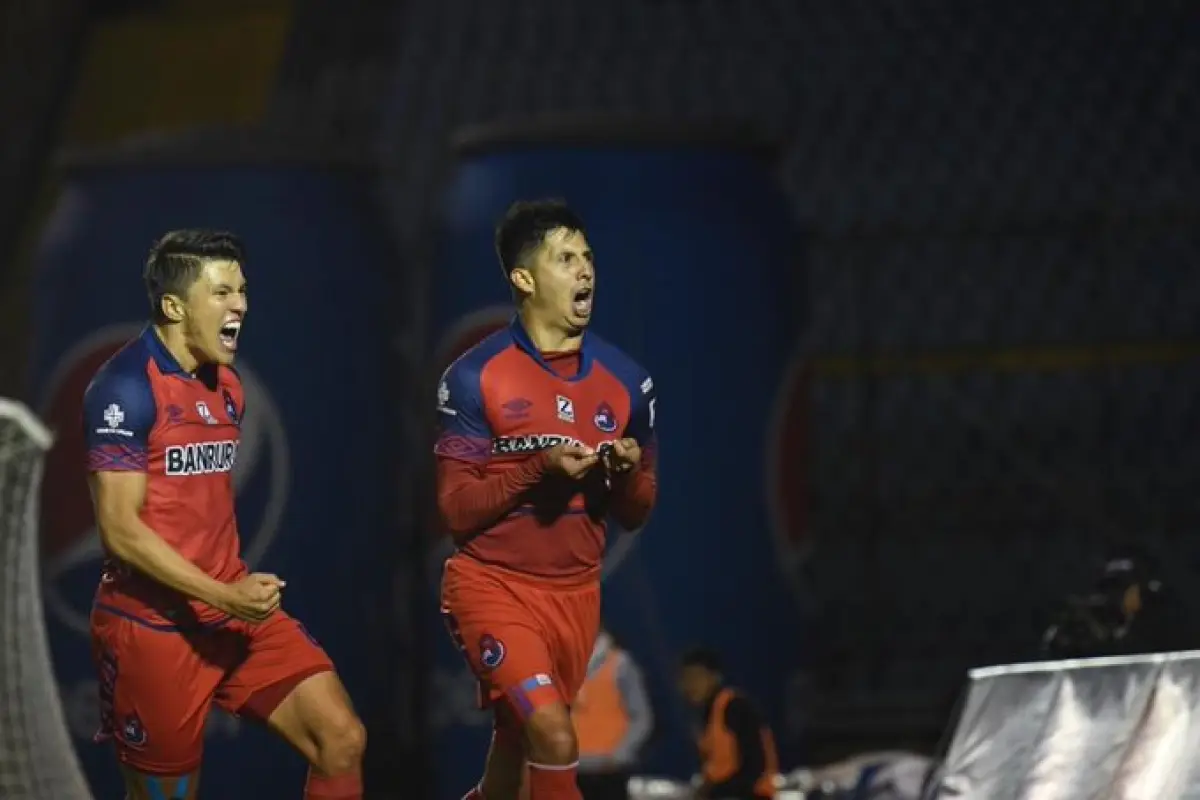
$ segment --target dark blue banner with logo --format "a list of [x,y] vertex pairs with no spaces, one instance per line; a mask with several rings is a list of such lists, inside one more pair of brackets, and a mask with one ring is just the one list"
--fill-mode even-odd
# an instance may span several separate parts
[[[76,171],[69,179],[41,240],[35,288],[33,392],[41,414],[58,436],[46,469],[42,510],[46,615],[55,667],[74,741],[97,798],[124,796],[110,748],[90,742],[98,722],[96,680],[89,654],[88,616],[101,556],[85,480],[80,408],[84,388],[97,367],[139,329],[149,309],[140,274],[149,245],[168,229],[209,226],[238,232],[246,242],[249,310],[239,347],[238,367],[245,385],[246,409],[234,478],[244,555],[252,568],[278,573],[288,582],[284,604],[329,651],[359,708],[370,705],[372,652],[389,623],[382,619],[389,567],[375,543],[388,534],[390,484],[395,474],[388,437],[394,410],[387,402],[386,291],[380,280],[394,268],[386,240],[370,211],[367,179],[348,173],[278,169],[105,168]],[[301,758],[267,732],[214,711],[204,749],[203,796],[233,799],[301,796],[306,766]]]
[[[697,769],[689,714],[674,691],[675,661],[688,646],[706,645],[726,659],[730,678],[761,698],[777,731],[787,724],[783,707],[788,684],[802,661],[806,637],[784,563],[789,536],[775,529],[773,490],[777,396],[799,321],[802,257],[787,205],[764,162],[748,151],[707,146],[668,148],[543,146],[493,150],[463,158],[449,185],[442,213],[441,248],[434,273],[436,337],[442,365],[511,317],[509,290],[493,251],[493,227],[511,201],[555,196],[565,198],[585,219],[597,261],[597,291],[593,327],[649,369],[659,395],[660,500],[652,521],[638,538],[610,536],[604,602],[607,625],[644,667],[660,722],[642,769],[687,778]],[[473,678],[439,625],[432,596],[428,615],[437,645],[432,698],[440,800],[456,799],[479,777],[490,732],[488,716],[473,710]],[[435,590],[446,545],[441,541],[428,567]]]

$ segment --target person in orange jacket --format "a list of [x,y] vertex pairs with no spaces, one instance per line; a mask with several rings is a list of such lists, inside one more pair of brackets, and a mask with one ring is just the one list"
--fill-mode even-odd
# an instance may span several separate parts
[[586,679],[572,706],[572,716],[579,745],[578,785],[584,800],[627,800],[629,779],[640,754],[654,727],[654,715],[639,667],[629,653],[618,645],[608,631],[602,629],[596,640],[587,669]]
[[680,674],[680,688],[687,702],[700,711],[699,732],[696,739],[702,769],[696,795],[711,800],[771,800],[776,795],[776,778],[779,768],[773,736],[756,707],[743,692],[726,684],[719,659],[713,652],[697,648],[683,656]]

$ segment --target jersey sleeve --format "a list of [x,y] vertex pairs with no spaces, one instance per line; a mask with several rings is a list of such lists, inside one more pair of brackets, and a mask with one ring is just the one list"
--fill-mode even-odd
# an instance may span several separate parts
[[444,374],[438,386],[437,401],[438,433],[434,451],[437,456],[473,463],[482,463],[490,458],[492,437],[484,409],[480,373],[468,365],[456,361]]
[[642,449],[642,457],[638,468],[622,475],[614,483],[613,501],[610,510],[612,517],[624,530],[633,531],[641,529],[646,523],[656,503],[657,495],[657,469],[656,404],[657,398],[655,386],[650,376],[639,370],[626,384],[630,397],[630,417],[622,436],[635,439]]
[[150,434],[155,422],[156,410],[154,397],[147,376],[114,371],[101,373],[85,391],[83,407],[83,420],[86,445],[88,470],[92,472],[121,471],[145,471],[147,467]]
[[643,449],[643,453],[652,457],[656,449],[657,436],[655,432],[657,408],[657,390],[650,375],[643,374],[640,381],[630,387],[631,401],[630,419],[626,427],[624,436],[635,439]]

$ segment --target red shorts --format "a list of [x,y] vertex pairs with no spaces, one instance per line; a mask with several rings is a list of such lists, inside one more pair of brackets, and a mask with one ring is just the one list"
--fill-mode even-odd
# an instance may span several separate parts
[[192,631],[149,623],[99,608],[93,610],[91,622],[93,656],[100,674],[101,726],[96,740],[114,740],[120,762],[148,775],[173,776],[189,774],[200,766],[204,732],[211,703],[230,713],[265,721],[284,698],[305,678],[334,669],[330,658],[298,621],[281,611],[259,625],[233,620]]
[[522,720],[537,707],[556,702],[571,704],[583,683],[600,624],[600,589],[597,577],[575,584],[552,583],[500,568],[485,565],[459,553],[446,561],[442,584],[442,613],[451,635],[480,682],[480,701],[483,708],[503,699]]

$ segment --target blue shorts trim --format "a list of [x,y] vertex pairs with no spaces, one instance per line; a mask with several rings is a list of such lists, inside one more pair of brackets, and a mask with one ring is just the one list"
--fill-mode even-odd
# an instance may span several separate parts
[[130,612],[102,603],[94,603],[94,609],[126,619],[146,628],[162,632],[174,632],[200,630],[211,630],[220,628],[232,622],[233,618],[229,616],[225,616],[219,619],[207,622],[197,622],[191,625],[180,625],[176,623],[160,622],[146,619]]

